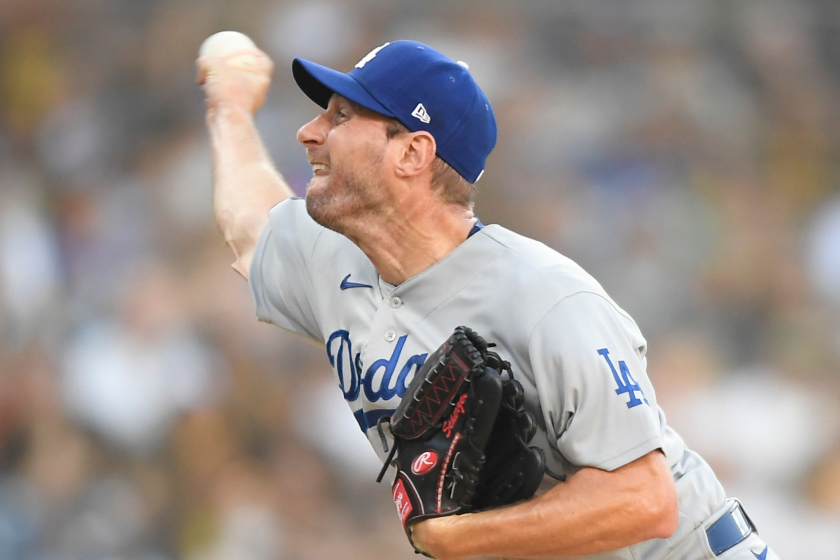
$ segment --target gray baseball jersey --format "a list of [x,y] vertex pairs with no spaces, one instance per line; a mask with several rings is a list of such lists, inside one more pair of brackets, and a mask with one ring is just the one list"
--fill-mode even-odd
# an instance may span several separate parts
[[659,448],[666,454],[675,479],[680,501],[680,524],[673,538],[651,540],[620,550],[587,557],[609,559],[715,558],[703,538],[692,539],[725,503],[724,491],[710,468],[667,425],[646,372],[646,342],[632,318],[609,297],[599,283],[574,262],[542,244],[495,225],[483,227],[442,260],[397,287],[384,282],[363,252],[344,236],[321,227],[308,216],[303,199],[291,199],[274,206],[258,244],[249,274],[258,318],[323,344],[339,386],[359,425],[382,460],[386,457],[376,425],[378,418],[392,414],[411,379],[427,357],[459,324],[470,326],[496,347],[525,389],[527,407],[538,418],[539,430],[532,444],[541,446],[553,471],[570,474],[585,466],[611,471]]

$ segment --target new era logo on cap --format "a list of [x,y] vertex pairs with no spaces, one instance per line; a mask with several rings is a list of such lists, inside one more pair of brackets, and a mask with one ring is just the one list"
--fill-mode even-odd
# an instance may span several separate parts
[[426,109],[422,103],[418,103],[418,104],[412,112],[411,115],[426,124],[431,123],[431,118]]

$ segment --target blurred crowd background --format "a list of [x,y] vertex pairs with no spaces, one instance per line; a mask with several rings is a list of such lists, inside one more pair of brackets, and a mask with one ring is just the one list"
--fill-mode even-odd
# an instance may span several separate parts
[[210,154],[193,62],[201,41],[213,32],[232,28],[250,34],[277,62],[275,84],[257,123],[280,170],[300,194],[312,173],[294,132],[318,112],[291,80],[290,59],[299,55],[346,71],[373,47],[398,38],[422,40],[468,65],[493,102],[500,126],[499,142],[480,184],[477,215],[543,241],[581,263],[634,316],[649,341],[649,370],[668,420],[715,468],[729,495],[739,496],[770,545],[785,559],[840,559],[840,3],[834,0],[545,0],[539,1],[279,0],[0,0],[0,560],[282,560],[414,558],[398,523],[388,489],[373,483],[379,466],[337,390],[324,351],[256,320],[247,284],[229,268],[232,258],[212,220]]

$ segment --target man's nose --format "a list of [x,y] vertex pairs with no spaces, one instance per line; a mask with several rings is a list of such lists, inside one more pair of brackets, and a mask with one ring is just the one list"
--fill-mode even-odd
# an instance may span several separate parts
[[305,146],[319,145],[324,142],[325,134],[325,129],[323,121],[323,114],[322,114],[302,126],[297,133],[297,141]]

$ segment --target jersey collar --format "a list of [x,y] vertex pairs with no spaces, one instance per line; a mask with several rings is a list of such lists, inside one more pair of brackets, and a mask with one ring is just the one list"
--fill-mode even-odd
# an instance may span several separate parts
[[483,228],[484,226],[481,222],[478,218],[476,222],[468,234],[468,239]]
[[[384,286],[380,278],[380,286],[386,294],[390,290],[390,295],[400,297],[404,303],[412,308],[424,318],[442,304],[455,297],[496,258],[500,257],[504,248],[494,239],[485,233],[499,226],[484,226],[477,223],[467,239],[453,251],[435,264],[397,286],[393,287],[389,284]],[[465,294],[474,298],[479,294]]]

